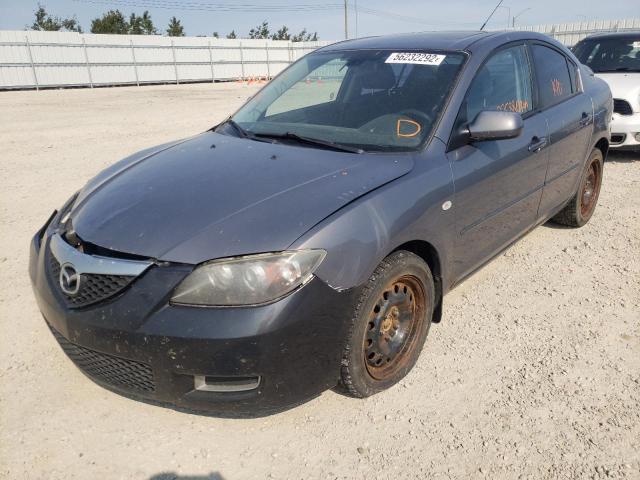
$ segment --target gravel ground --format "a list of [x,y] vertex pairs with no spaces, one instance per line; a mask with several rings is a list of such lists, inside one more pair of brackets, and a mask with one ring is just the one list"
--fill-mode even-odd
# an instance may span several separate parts
[[139,149],[204,130],[233,111],[256,88],[230,84],[0,93],[0,225],[0,473],[0,479],[134,479],[365,478],[640,478],[640,155],[613,154],[607,162],[600,204],[589,225],[577,231],[549,225],[541,226],[446,297],[443,323],[433,327],[417,368],[398,386],[367,400],[348,399],[331,391],[297,408],[263,419],[235,420],[192,415],[132,401],[98,387],[82,375],[63,354],[42,321],[31,293],[27,271],[28,242],[50,213],[98,170]]

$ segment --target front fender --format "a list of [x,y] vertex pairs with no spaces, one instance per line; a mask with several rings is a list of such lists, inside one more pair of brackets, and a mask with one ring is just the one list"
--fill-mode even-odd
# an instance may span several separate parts
[[416,166],[412,172],[364,196],[333,214],[317,225],[291,245],[291,249],[321,248],[327,251],[327,256],[314,274],[337,290],[344,290],[363,285],[381,261],[390,253],[405,243],[418,240],[429,242],[438,252],[444,289],[448,291],[449,254],[453,245],[454,219],[454,208],[443,210],[443,202],[453,201],[454,188],[451,167],[444,154],[444,144],[436,139],[427,150],[416,156]]

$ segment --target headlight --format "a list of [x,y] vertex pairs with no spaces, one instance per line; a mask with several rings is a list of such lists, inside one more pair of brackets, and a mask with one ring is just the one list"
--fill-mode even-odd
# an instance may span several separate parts
[[296,289],[311,279],[313,271],[319,266],[327,253],[322,250],[302,250],[270,254],[257,255],[214,261],[199,266],[177,287],[171,300],[173,304],[213,306],[251,305],[267,303],[278,299]]

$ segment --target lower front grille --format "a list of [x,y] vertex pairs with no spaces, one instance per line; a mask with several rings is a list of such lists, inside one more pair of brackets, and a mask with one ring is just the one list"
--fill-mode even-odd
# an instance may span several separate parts
[[[107,299],[117,294],[130,284],[136,278],[132,276],[114,275],[82,274],[80,277],[80,289],[75,295],[69,295],[62,292],[70,308],[79,308],[91,305]],[[61,265],[53,255],[49,252],[49,270],[53,285],[59,285],[59,281]]]
[[155,392],[155,386],[152,369],[148,364],[125,359],[102,353],[82,347],[71,342],[49,325],[51,331],[63,350],[76,366],[91,378],[116,387],[125,388],[141,392]]

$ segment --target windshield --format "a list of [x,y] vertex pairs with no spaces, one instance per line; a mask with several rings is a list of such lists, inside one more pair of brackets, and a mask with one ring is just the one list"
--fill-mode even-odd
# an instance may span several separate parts
[[635,36],[598,39],[596,38],[583,41],[576,45],[574,53],[581,62],[589,67],[595,72],[640,72],[640,35]]
[[[305,56],[272,81],[231,118],[248,138],[272,138],[276,141],[287,142],[305,140],[305,144],[320,147],[322,143],[368,151],[409,151],[418,148],[431,131],[465,58],[464,54],[457,52],[359,50],[313,53]],[[238,128],[222,130],[227,133],[238,132]],[[315,144],[308,140],[319,140]]]

